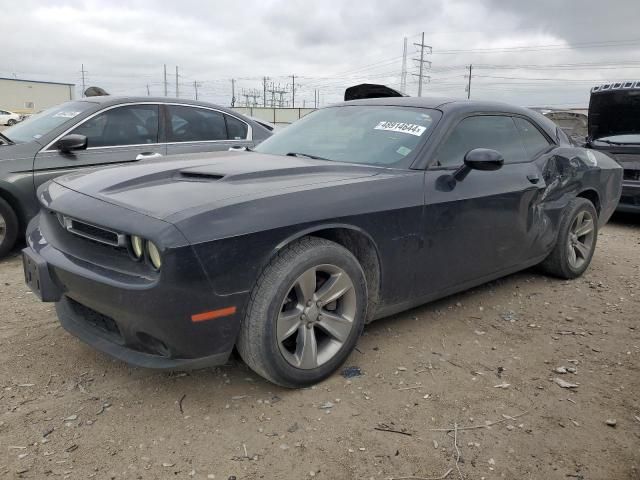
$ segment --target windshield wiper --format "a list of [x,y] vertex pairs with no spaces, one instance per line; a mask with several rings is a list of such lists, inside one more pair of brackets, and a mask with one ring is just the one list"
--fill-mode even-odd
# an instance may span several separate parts
[[636,142],[618,142],[610,140],[600,139],[596,139],[593,141],[600,142],[612,145],[638,145],[638,143]]
[[1,133],[0,134],[0,140],[4,142],[4,143],[8,145],[12,145],[16,143],[12,141],[12,140],[5,135]]
[[305,153],[295,152],[290,152],[285,155],[288,156],[301,157],[305,157],[313,159],[330,161],[332,160],[322,157]]

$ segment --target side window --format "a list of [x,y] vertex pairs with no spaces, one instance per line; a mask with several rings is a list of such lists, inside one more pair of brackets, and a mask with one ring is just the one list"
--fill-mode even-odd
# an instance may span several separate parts
[[179,106],[170,106],[168,108],[169,115],[168,142],[190,142],[220,140],[227,140],[227,128],[225,122],[224,115],[219,112],[211,110],[193,107]]
[[502,154],[507,164],[526,160],[526,154],[519,134],[511,117],[496,115],[480,115],[466,118],[456,125],[449,136],[440,147],[436,155],[437,161],[436,166],[458,166],[462,164],[466,153],[477,148],[484,148],[496,150]]
[[514,117],[514,121],[522,139],[529,158],[530,159],[541,153],[549,147],[550,143],[546,138],[532,123],[525,119],[517,117]]
[[228,138],[234,140],[243,140],[247,138],[248,127],[247,124],[241,121],[236,118],[229,115],[225,115],[226,122],[227,124]]
[[151,144],[158,142],[158,129],[159,109],[158,105],[130,105],[111,109],[97,115],[78,126],[70,133],[85,135],[88,140],[88,147],[102,147]]

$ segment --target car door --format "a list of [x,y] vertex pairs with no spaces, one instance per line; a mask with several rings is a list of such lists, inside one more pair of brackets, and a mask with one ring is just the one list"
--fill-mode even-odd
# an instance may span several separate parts
[[5,111],[0,110],[0,125],[5,125],[7,122],[10,116],[10,113]]
[[[528,153],[512,116],[491,114],[474,114],[461,119],[441,142],[425,173],[425,206],[424,227],[425,247],[422,265],[424,269],[424,285],[426,289],[449,290],[490,277],[523,264],[527,261],[532,235],[540,221],[535,209],[543,183],[538,167]],[[503,155],[505,163],[500,169],[493,171],[472,170],[463,181],[452,181],[452,173],[463,164],[465,154],[474,148],[485,148],[498,151]]]
[[[34,164],[34,183],[36,187],[50,179],[76,170],[136,162],[141,160],[159,158],[166,154],[166,145],[160,141],[160,105],[151,103],[140,103],[112,106],[100,111],[79,122],[40,151],[36,156]],[[66,153],[62,152],[55,146],[58,139],[69,134],[79,134],[87,137],[87,149]]]
[[219,151],[224,151],[234,148],[251,147],[252,143],[250,139],[251,129],[247,123],[234,116],[212,108],[196,106],[167,104],[166,109],[166,123],[167,155],[176,154]]

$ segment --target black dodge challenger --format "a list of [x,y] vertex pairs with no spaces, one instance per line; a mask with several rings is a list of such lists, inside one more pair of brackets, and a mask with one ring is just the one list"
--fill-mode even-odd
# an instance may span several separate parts
[[223,364],[235,347],[252,370],[278,384],[294,388],[318,382],[332,373],[350,354],[365,323],[539,264],[550,274],[564,278],[576,278],[587,269],[595,249],[598,231],[615,209],[621,192],[622,169],[604,153],[574,146],[554,123],[532,111],[503,104],[423,98],[383,98],[351,101],[316,111],[249,151],[202,154],[176,162],[172,160],[110,168],[58,178],[39,188],[40,213],[30,224],[24,258],[26,281],[43,301],[56,302],[57,313],[64,328],[97,349],[135,365],[158,368],[192,368]]

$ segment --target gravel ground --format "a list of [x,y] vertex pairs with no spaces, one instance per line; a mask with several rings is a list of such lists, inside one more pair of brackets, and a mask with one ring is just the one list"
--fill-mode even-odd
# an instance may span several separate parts
[[[58,326],[51,305],[39,303],[23,284],[20,259],[16,256],[0,263],[0,478],[91,478],[302,479],[333,479],[444,478],[487,479],[640,479],[640,294],[640,217],[618,217],[602,230],[593,264],[584,277],[567,283],[527,271],[370,325],[345,366],[360,367],[362,375],[347,380],[339,373],[312,389],[286,390],[268,384],[235,359],[222,368],[171,374],[128,367],[86,347]],[[563,389],[555,378],[575,386]],[[569,373],[553,372],[561,366]]]

